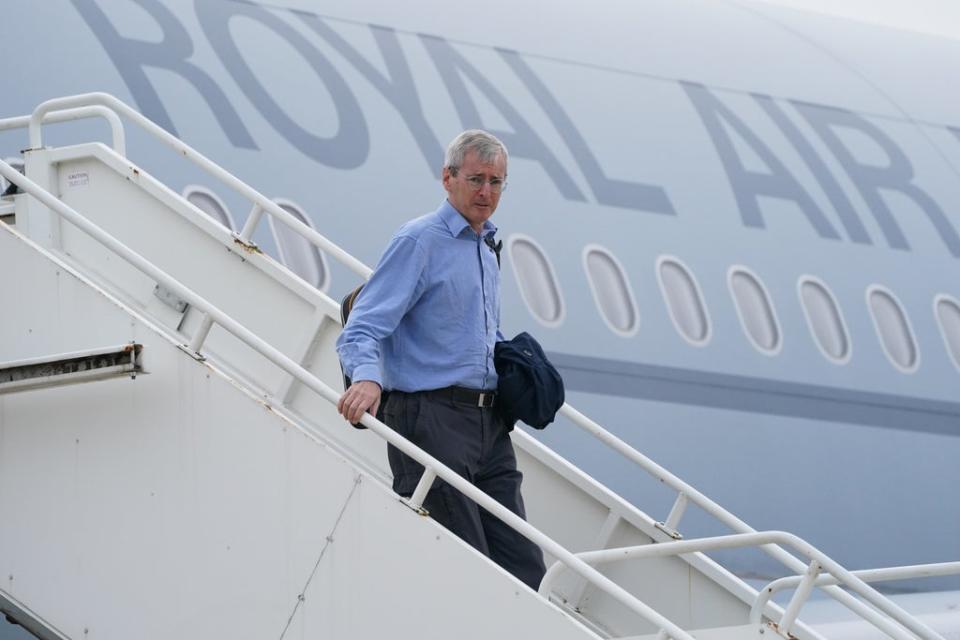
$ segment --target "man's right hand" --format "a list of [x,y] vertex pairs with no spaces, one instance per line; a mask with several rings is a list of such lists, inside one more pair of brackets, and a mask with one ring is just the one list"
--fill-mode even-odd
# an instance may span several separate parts
[[377,383],[365,380],[353,383],[341,397],[337,406],[338,411],[348,421],[352,424],[358,424],[366,411],[375,416],[381,400],[381,388]]

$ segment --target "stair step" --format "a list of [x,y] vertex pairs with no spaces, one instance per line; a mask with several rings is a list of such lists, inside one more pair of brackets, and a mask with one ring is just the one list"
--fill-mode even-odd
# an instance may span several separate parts
[[[758,638],[778,638],[766,625],[746,624],[702,629],[690,631],[691,635],[698,640],[748,640]],[[657,640],[658,633],[626,637],[618,640]]]

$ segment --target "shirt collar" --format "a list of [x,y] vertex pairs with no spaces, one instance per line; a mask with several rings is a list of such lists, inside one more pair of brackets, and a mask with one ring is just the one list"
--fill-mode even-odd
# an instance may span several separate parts
[[[449,201],[445,199],[441,205],[437,212],[439,216],[453,237],[459,237],[465,229],[470,228],[469,223]],[[486,237],[494,235],[498,228],[489,220],[484,222],[482,236]]]

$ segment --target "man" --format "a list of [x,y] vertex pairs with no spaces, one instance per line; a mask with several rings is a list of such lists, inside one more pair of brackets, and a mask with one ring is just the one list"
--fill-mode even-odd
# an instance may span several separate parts
[[[394,236],[352,311],[336,346],[345,372],[354,381],[338,403],[338,410],[349,422],[357,423],[366,411],[377,415],[383,389],[388,391],[382,413],[386,423],[517,514],[526,517],[520,490],[521,480],[508,430],[496,407],[497,374],[493,363],[494,344],[503,337],[499,330],[500,308],[500,274],[492,240],[497,228],[490,222],[506,183],[508,153],[502,142],[487,132],[469,129],[455,138],[447,149],[441,179],[448,196],[436,211],[406,223]],[[438,478],[423,503],[432,517],[536,590],[545,571],[540,549]],[[391,446],[388,455],[397,494],[411,496],[424,468]]]

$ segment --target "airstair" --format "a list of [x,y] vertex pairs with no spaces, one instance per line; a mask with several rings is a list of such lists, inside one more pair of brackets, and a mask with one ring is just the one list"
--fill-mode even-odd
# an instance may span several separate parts
[[[942,637],[869,586],[874,579],[959,571],[958,564],[852,573],[795,535],[754,529],[568,405],[561,411],[568,420],[635,464],[639,479],[646,474],[677,492],[673,509],[660,521],[614,493],[518,428],[514,433],[531,521],[526,523],[371,416],[363,418],[368,431],[351,430],[334,410],[342,386],[334,344],[340,329],[338,303],[262,252],[250,238],[268,215],[365,279],[370,269],[280,207],[111,95],[88,94],[43,102],[32,115],[0,121],[0,129],[26,128],[25,175],[1,161],[0,174],[21,191],[0,201],[0,457],[0,610],[41,638],[551,638],[739,639],[762,636],[814,640],[822,637],[802,622],[802,607],[818,588],[874,627],[879,638],[938,640]],[[436,478],[442,478],[544,549],[549,570],[538,594],[431,521],[420,504]],[[124,121],[139,127],[250,201],[252,209],[242,230],[233,234],[126,157]],[[712,550],[755,546],[782,563],[790,575],[758,592],[708,557]],[[42,146],[44,123],[102,117],[110,124],[113,140],[53,148]],[[424,464],[425,474],[410,500],[391,493],[385,440]],[[729,535],[685,540],[681,525],[687,505],[696,505],[729,528]],[[786,587],[794,592],[785,608],[772,603],[771,594]]]

